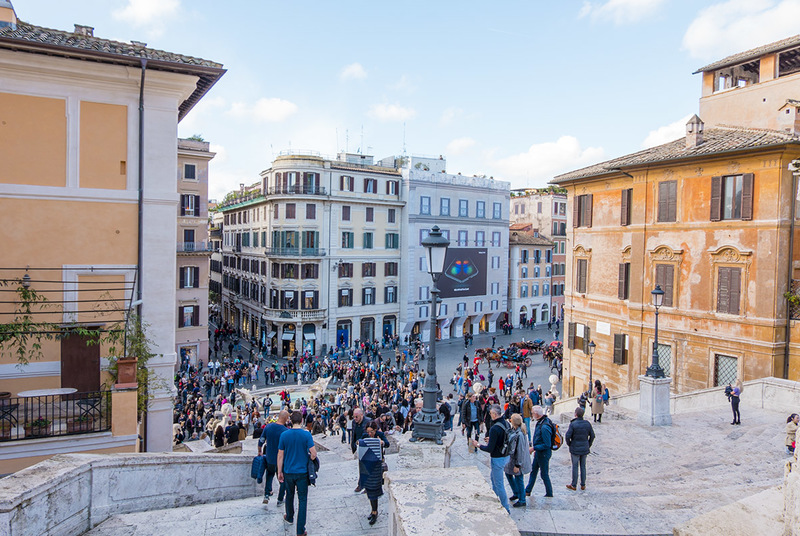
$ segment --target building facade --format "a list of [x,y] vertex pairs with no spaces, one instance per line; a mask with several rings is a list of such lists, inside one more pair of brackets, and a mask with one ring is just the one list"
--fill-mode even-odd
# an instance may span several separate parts
[[513,325],[525,326],[530,320],[535,320],[537,324],[546,323],[551,320],[552,280],[552,273],[554,254],[554,243],[533,231],[515,230],[512,224],[509,239],[508,313]]
[[179,363],[184,361],[197,366],[199,359],[208,364],[209,345],[208,332],[210,276],[209,272],[212,243],[209,237],[208,190],[208,164],[215,155],[210,151],[208,142],[188,139],[178,139],[178,190],[180,205],[178,210],[176,304],[177,309],[176,346]]

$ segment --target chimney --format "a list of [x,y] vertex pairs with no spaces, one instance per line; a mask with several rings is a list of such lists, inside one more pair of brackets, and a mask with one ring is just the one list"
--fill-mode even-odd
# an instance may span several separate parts
[[86,37],[93,37],[93,32],[94,28],[93,27],[76,24],[74,26],[74,34],[79,35]]
[[686,124],[686,149],[694,148],[703,143],[703,137],[704,123],[695,113]]
[[17,18],[12,4],[10,0],[0,0],[0,28],[5,27],[11,27],[12,30],[16,30],[17,24]]
[[146,44],[148,43],[139,41],[133,40],[132,39],[131,44],[138,47],[144,48],[148,45]]

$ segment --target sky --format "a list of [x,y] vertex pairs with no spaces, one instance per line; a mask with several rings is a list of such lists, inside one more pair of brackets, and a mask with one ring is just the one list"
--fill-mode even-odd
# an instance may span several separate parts
[[144,41],[151,47],[221,62],[228,71],[179,125],[178,136],[201,135],[217,154],[210,167],[209,197],[219,199],[242,183],[252,184],[280,152],[316,152],[331,157],[344,150],[382,157],[397,155],[445,156],[449,173],[490,176],[511,182],[512,188],[542,187],[555,175],[682,137],[687,119],[698,110],[701,80],[694,70],[728,55],[797,34],[800,0],[504,0],[494,2],[466,0],[389,1],[272,0],[12,0],[18,18],[31,24],[70,31],[76,23],[95,27],[94,36],[124,41]]

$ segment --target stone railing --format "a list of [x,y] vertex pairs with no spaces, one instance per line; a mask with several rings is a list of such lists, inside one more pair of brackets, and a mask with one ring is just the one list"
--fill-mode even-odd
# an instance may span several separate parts
[[0,534],[80,535],[113,515],[223,501],[257,496],[256,481],[250,478],[252,456],[231,454],[158,454],[112,455],[69,454],[57,456],[4,478],[0,480]]

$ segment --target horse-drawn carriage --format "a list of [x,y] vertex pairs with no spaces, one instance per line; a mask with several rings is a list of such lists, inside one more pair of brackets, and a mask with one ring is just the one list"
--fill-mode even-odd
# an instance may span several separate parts
[[526,366],[531,366],[532,362],[531,358],[533,351],[527,348],[522,348],[512,343],[508,348],[500,347],[496,349],[488,348],[480,349],[476,350],[476,358],[480,363],[495,364],[496,367],[502,365],[508,368],[514,368],[518,365],[524,364]]

